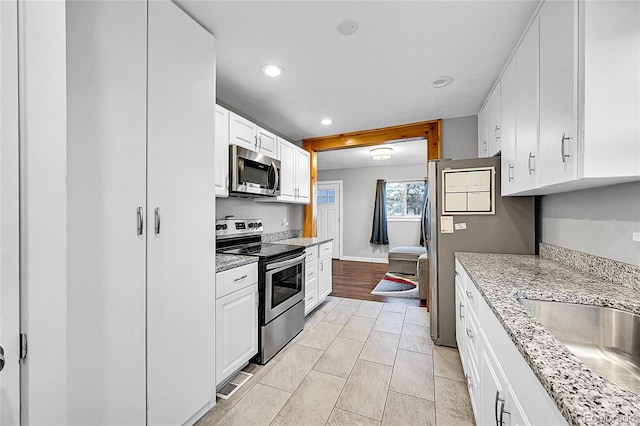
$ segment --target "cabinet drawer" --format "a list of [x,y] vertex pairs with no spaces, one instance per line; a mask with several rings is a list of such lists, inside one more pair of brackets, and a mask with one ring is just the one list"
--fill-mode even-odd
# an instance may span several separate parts
[[331,242],[326,242],[328,243],[324,243],[319,246],[319,256],[322,257],[325,255],[330,254],[332,251],[333,243]]
[[236,291],[257,283],[258,281],[258,263],[251,263],[253,264],[245,265],[240,267],[217,273],[216,276],[216,299],[223,297]]
[[473,313],[476,318],[480,319],[479,312],[479,303],[482,296],[480,294],[478,290],[470,279],[467,279],[464,288],[464,293],[465,305],[468,309],[466,310]]
[[305,282],[305,295],[308,295],[314,292],[318,294],[318,279],[314,277],[314,278]]
[[308,262],[317,259],[319,250],[318,246],[314,246],[306,248],[305,253],[306,251],[306,261]]
[[464,335],[463,333],[465,351],[468,358],[476,365],[478,364],[478,356],[480,348],[479,339],[480,341],[480,330],[477,318],[473,312],[467,311],[465,319],[465,324]]
[[305,265],[305,282],[309,282],[309,281],[314,279],[317,277],[318,269],[317,264],[318,266],[318,261],[314,259],[313,261],[307,261]]

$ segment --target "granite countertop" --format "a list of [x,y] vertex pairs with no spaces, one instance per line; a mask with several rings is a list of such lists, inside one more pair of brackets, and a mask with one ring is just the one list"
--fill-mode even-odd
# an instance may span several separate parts
[[517,348],[569,423],[575,425],[602,423],[611,424],[637,424],[640,420],[640,396],[625,390],[596,374],[574,355],[543,326],[520,305],[518,299],[524,298],[606,306],[640,314],[640,292],[620,285],[605,281],[580,271],[550,260],[531,255],[456,253],[457,257]]
[[300,237],[298,238],[294,238],[286,239],[282,240],[272,241],[272,243],[279,244],[286,244],[302,246],[306,248],[309,247],[322,244],[334,240],[331,238],[310,238]]
[[252,256],[234,255],[228,254],[224,254],[216,253],[216,273],[224,271],[245,265],[258,262],[258,257]]

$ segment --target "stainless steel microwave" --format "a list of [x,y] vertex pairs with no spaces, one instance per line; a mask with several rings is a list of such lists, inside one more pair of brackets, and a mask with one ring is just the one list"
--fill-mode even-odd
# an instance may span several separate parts
[[230,179],[229,190],[231,195],[251,197],[258,196],[276,196],[280,195],[280,173],[281,165],[280,161],[259,153],[236,145],[230,144],[229,149],[230,160],[229,164],[230,168]]

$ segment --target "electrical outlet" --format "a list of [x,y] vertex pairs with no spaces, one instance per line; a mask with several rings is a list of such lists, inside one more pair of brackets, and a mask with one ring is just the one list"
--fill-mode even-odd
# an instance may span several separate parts
[[640,242],[640,232],[634,232],[633,231],[632,236],[633,241]]

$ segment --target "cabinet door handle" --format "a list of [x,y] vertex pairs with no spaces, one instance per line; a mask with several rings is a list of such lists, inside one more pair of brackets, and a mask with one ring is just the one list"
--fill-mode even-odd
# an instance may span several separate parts
[[473,294],[468,290],[466,290],[466,294],[469,299],[473,299]]
[[494,405],[494,414],[495,422],[496,426],[498,426],[498,402],[502,400],[501,399],[499,395],[499,390],[496,390]]
[[154,225],[155,230],[155,234],[158,235],[160,234],[161,224],[160,212],[160,208],[158,207],[157,206],[154,210],[155,226]]
[[514,180],[514,177],[512,172],[514,171],[514,166],[513,164],[509,164],[508,173],[508,181],[511,182]]
[[571,137],[566,136],[566,132],[562,132],[561,145],[561,150],[562,162],[565,163],[567,162],[567,158],[571,156],[565,152],[565,142],[571,139]]
[[497,125],[495,127],[494,133],[496,140],[500,139],[501,137],[499,133],[500,131],[500,127],[501,126]]
[[240,277],[233,280],[234,282],[238,282],[247,278],[248,275],[244,275]]
[[463,316],[462,309],[464,308],[464,304],[461,302],[459,302],[459,319],[462,320],[464,319],[464,314]]
[[471,339],[473,339],[474,336],[472,331],[471,330],[467,328],[466,331],[467,336]]
[[484,139],[486,140],[483,140],[483,151],[487,152],[488,150],[488,140]]
[[137,235],[139,236],[143,235],[144,222],[143,215],[143,208],[138,206],[137,211]]
[[505,409],[505,401],[503,398],[501,401],[501,407],[499,421],[499,426],[503,426],[504,425],[504,421],[503,419],[505,412],[506,414],[510,414],[510,412],[509,411]]
[[0,370],[1,372],[5,365],[5,363],[4,350],[0,345]]
[[536,158],[535,157],[532,152],[530,152],[528,158],[528,167],[529,175],[533,175],[533,173],[535,170],[536,169],[532,168],[532,159]]
[[473,384],[472,384],[470,375],[465,374],[466,382],[467,382],[467,386],[469,389],[473,387]]
[[261,150],[262,147],[262,144],[261,137],[258,137],[258,146]]

